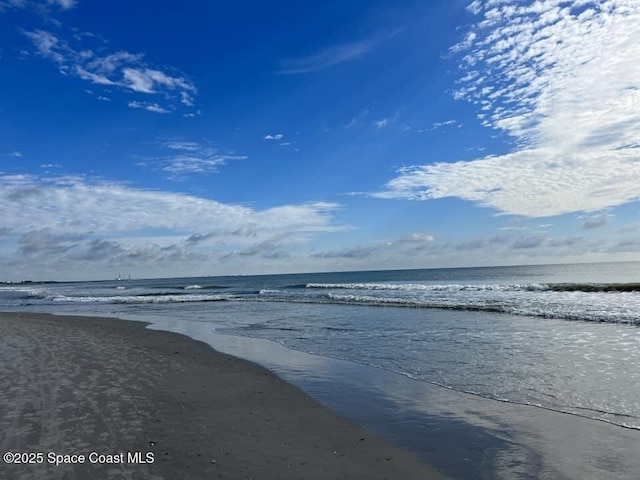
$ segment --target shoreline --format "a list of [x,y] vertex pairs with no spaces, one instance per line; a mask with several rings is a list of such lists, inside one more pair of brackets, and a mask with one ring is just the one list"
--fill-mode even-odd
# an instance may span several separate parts
[[[0,463],[0,474],[15,478],[147,478],[151,479],[174,478],[304,478],[428,479],[444,478],[435,469],[360,426],[338,416],[300,390],[258,364],[217,351],[205,343],[181,334],[145,328],[149,323],[109,318],[14,312],[0,314],[0,327],[3,333],[0,343],[0,372],[5,379],[0,399],[0,451],[84,455],[84,463],[76,457],[62,458],[63,463],[55,467],[46,456],[42,463],[21,465]],[[132,452],[134,462],[118,462],[118,455]],[[89,454],[104,455],[93,459],[111,463],[91,462]]]
[[452,478],[466,479],[487,478],[555,479],[612,478],[635,480],[640,469],[640,460],[634,447],[640,443],[640,431],[593,419],[516,403],[498,401],[414,380],[397,373],[366,365],[291,349],[271,340],[229,335],[212,331],[211,323],[158,319],[149,328],[177,332],[205,342],[216,350],[263,365],[270,369],[340,415],[384,437]]

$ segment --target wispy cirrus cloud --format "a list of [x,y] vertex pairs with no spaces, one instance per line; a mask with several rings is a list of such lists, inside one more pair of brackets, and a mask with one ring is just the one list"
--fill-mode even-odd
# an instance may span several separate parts
[[280,67],[276,73],[285,74],[298,74],[309,73],[322,70],[357,59],[368,53],[380,44],[396,36],[402,32],[405,28],[401,27],[391,30],[378,32],[362,40],[331,45],[321,49],[315,53],[305,56],[285,59],[280,62]]
[[435,163],[402,168],[376,197],[421,200],[456,197],[505,213],[533,217],[543,217],[581,211],[596,211],[638,200],[640,180],[640,82],[640,3],[621,0],[605,0],[598,2],[547,0],[515,2],[489,0],[471,3],[470,12],[481,17],[462,42],[453,49],[454,54],[463,55],[462,65],[465,72],[455,96],[479,106],[479,118],[485,126],[505,132],[515,140],[516,148],[508,154],[451,163]]
[[[95,35],[74,35],[68,40],[45,30],[24,31],[23,33],[34,45],[36,54],[53,62],[62,74],[76,77],[100,86],[113,87],[139,94],[156,96],[157,102],[129,101],[129,107],[142,108],[157,113],[167,113],[176,109],[179,104],[186,108],[194,105],[194,97],[197,92],[195,85],[183,74],[179,72],[168,73],[151,67],[145,62],[143,54],[120,51],[109,53],[99,53],[82,45],[75,46],[70,42],[81,43],[89,40],[96,41]],[[106,47],[102,44],[97,46],[102,52]]]
[[0,0],[0,13],[6,10],[13,9],[17,10],[31,7],[39,9],[47,9],[51,4],[62,10],[68,10],[74,8],[77,4],[77,0],[4,0]]
[[370,110],[368,106],[364,108],[354,116],[351,119],[345,126],[345,128],[353,128],[359,125],[361,125],[364,120],[368,117]]
[[297,74],[308,73],[318,71],[346,62],[353,60],[369,52],[376,44],[376,40],[366,40],[364,41],[335,45],[325,48],[316,53],[303,57],[291,58],[283,60],[277,73],[288,74]]
[[23,156],[22,152],[16,150],[8,153],[0,154],[0,157],[7,157],[20,158]]
[[396,112],[392,117],[384,117],[378,120],[373,122],[374,127],[379,130],[385,129],[393,123],[397,121],[400,115],[400,112]]
[[418,132],[422,133],[423,132],[429,132],[434,131],[438,129],[457,126],[455,127],[462,128],[463,124],[455,120],[445,120],[447,121],[435,122],[428,128],[419,129]]
[[139,109],[143,109],[151,112],[165,114],[171,112],[163,107],[156,103],[148,102],[130,101],[127,105],[131,108]]
[[47,3],[50,4],[55,4],[59,6],[64,10],[70,9],[75,7],[77,5],[77,1],[75,0],[48,0]]
[[206,139],[198,142],[174,139],[158,141],[161,153],[154,157],[139,158],[136,165],[157,169],[167,173],[170,179],[179,179],[192,174],[210,174],[217,173],[220,166],[231,160],[245,160],[248,156],[237,155],[232,152],[226,152],[218,148]]
[[27,1],[23,0],[3,0],[1,1],[0,2],[0,12],[2,12],[8,9],[14,9],[23,8]]

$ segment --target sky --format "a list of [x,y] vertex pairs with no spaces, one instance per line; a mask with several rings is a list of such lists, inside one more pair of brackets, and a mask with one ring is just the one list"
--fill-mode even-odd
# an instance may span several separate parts
[[120,274],[137,278],[640,260],[640,3],[636,0],[364,0],[199,2],[194,0],[145,2],[69,0],[0,0],[0,281],[110,279]]

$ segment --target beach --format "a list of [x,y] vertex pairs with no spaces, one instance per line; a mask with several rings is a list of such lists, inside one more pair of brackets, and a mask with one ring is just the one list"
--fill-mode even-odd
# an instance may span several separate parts
[[0,453],[11,452],[0,465],[0,477],[15,479],[167,479],[182,478],[261,479],[266,478],[295,479],[359,478],[368,479],[420,479],[443,478],[434,469],[358,425],[341,418],[265,368],[215,351],[205,344],[179,334],[146,329],[144,323],[112,319],[25,313],[0,313],[0,375],[3,387],[0,393]]
[[[293,478],[314,478],[310,468],[360,455],[376,434],[449,478],[461,479],[637,479],[640,468],[640,402],[636,393],[640,375],[640,297],[634,271],[628,264],[562,265],[228,277],[177,278],[0,285],[0,311],[15,311],[4,321],[1,357],[4,394],[0,430],[19,432],[17,445],[61,445],[61,438],[87,438],[80,443],[67,442],[61,453],[112,450],[121,443],[136,454],[153,453],[154,465],[127,465],[142,472],[179,457],[212,469],[219,478],[249,478],[249,472],[224,473],[225,459],[238,466],[251,464],[226,445],[255,447],[250,469],[265,464],[308,469]],[[310,415],[296,413],[287,399],[290,386],[315,412],[329,409],[344,420],[316,421],[328,430],[319,433]],[[308,434],[330,440],[313,451],[302,467],[289,466],[296,457],[285,437],[299,439]],[[383,478],[396,456],[385,455],[367,460]],[[58,432],[63,416],[83,419],[67,437]],[[235,372],[242,361],[265,374],[256,381]],[[367,432],[343,438],[343,425],[362,425]],[[268,394],[264,382],[272,378],[282,388]],[[167,441],[164,434],[188,431],[187,437]],[[103,396],[89,403],[83,388]],[[22,409],[21,423],[14,424],[16,405]],[[410,474],[392,472],[388,478],[412,478]],[[343,474],[348,477],[373,478],[366,473]],[[122,465],[110,466],[118,474]],[[274,405],[264,399],[278,398]]]

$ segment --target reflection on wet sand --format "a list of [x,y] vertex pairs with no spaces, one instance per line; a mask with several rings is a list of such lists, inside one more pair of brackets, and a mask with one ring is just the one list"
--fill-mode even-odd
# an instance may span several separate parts
[[635,479],[640,468],[637,447],[640,443],[640,431],[627,429],[602,422],[532,407],[489,400],[416,381],[398,374],[346,361],[308,354],[289,349],[273,341],[216,334],[211,324],[178,320],[156,319],[150,328],[165,329],[181,333],[205,342],[217,350],[253,361],[272,369],[284,379],[302,388],[315,398],[340,414],[390,439],[397,444],[414,452],[453,478],[468,479],[484,478],[559,479],[602,478]]

